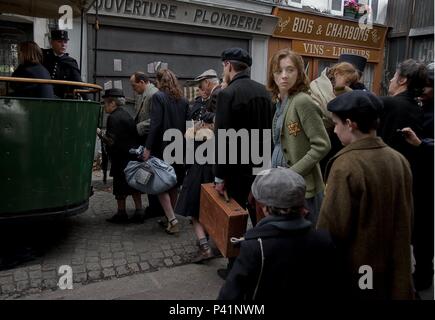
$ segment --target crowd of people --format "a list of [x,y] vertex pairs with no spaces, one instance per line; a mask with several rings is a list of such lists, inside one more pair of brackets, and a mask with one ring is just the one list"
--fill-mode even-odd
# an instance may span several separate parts
[[[433,112],[433,63],[427,66],[412,59],[401,62],[390,82],[388,96],[378,98],[361,83],[367,59],[353,55],[342,55],[336,64],[322,71],[319,77],[310,82],[306,74],[302,57],[289,49],[278,50],[270,59],[266,86],[250,79],[251,56],[245,49],[229,48],[221,53],[223,72],[222,81],[215,70],[209,69],[186,84],[197,87],[198,97],[190,104],[183,95],[176,75],[169,69],[158,69],[154,84],[146,73],[139,71],[131,75],[130,84],[139,97],[134,118],[124,110],[125,98],[122,89],[107,89],[103,95],[105,112],[109,114],[105,133],[97,130],[108,151],[113,179],[113,190],[118,206],[117,213],[107,221],[114,223],[142,223],[148,217],[162,214],[161,225],[169,235],[180,233],[178,216],[190,217],[198,243],[198,255],[194,262],[201,262],[213,257],[208,235],[199,219],[201,184],[213,182],[218,193],[227,194],[248,211],[253,226],[240,241],[240,255],[229,259],[227,268],[218,270],[218,274],[226,280],[218,299],[244,299],[249,300],[309,296],[363,299],[415,299],[417,291],[431,287],[433,280],[434,233]],[[215,141],[214,158],[226,157],[226,163],[172,163],[178,184],[163,193],[148,196],[149,207],[143,211],[141,193],[128,185],[123,171],[129,162],[138,158],[128,150],[143,146],[142,161],[155,157],[163,160],[164,149],[171,143],[163,140],[163,134],[170,129],[178,129],[187,140],[193,140],[195,150],[211,139]],[[43,53],[34,42],[20,44],[20,65],[14,76],[69,79],[80,81],[77,63],[65,53],[66,31],[52,33],[52,49]],[[236,150],[220,149],[218,130],[243,130],[250,132],[271,130],[271,169],[254,175],[255,162],[229,161],[230,153],[240,154],[244,149],[239,139],[236,144]],[[41,97],[66,97],[68,93],[50,85],[38,85],[27,88],[15,88],[18,95],[36,91]],[[130,219],[124,203],[130,194],[137,209]],[[362,269],[370,273],[362,285]],[[265,143],[260,143],[260,153],[264,153]],[[259,211],[265,217],[257,221]],[[412,255],[416,263],[413,273]]]

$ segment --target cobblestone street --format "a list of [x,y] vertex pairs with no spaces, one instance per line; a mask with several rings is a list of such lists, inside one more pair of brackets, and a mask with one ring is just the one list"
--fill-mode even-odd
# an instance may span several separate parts
[[[179,265],[189,263],[197,251],[196,242],[192,227],[188,219],[180,218],[181,231],[178,236],[167,235],[157,223],[158,218],[147,219],[144,224],[113,225],[104,220],[116,212],[116,201],[107,186],[102,187],[101,181],[94,181],[94,195],[90,198],[88,210],[82,214],[45,224],[40,223],[22,228],[15,225],[8,230],[8,243],[19,242],[14,249],[19,250],[27,249],[36,252],[32,260],[18,265],[12,268],[0,271],[0,299],[14,298],[51,289],[56,291],[59,277],[58,268],[62,265],[71,265],[73,272],[73,282],[83,284],[108,279],[122,277],[138,273],[151,272],[161,268],[169,268]],[[129,215],[133,215],[133,201],[128,197],[127,206]],[[3,241],[6,236],[4,231],[1,236]],[[146,206],[146,196],[142,197]]]

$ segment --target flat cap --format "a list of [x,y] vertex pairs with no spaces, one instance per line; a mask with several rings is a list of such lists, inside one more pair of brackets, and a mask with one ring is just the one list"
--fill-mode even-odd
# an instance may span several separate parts
[[303,177],[294,171],[288,168],[281,168],[273,168],[262,172],[256,177],[252,185],[251,190],[254,197],[257,201],[267,206],[285,209],[296,207],[300,207],[305,205],[305,199],[306,185]]
[[360,72],[364,72],[364,71],[367,61],[368,60],[364,57],[358,55],[352,54],[341,54],[338,61],[339,63],[342,62],[347,62],[353,64]]
[[230,48],[223,51],[221,56],[222,60],[222,61],[229,60],[233,60],[242,62],[246,64],[250,67],[252,64],[252,58],[249,53],[245,50],[241,48]]
[[195,78],[196,79],[186,81],[186,83],[188,86],[192,86],[196,85],[202,81],[202,80],[207,79],[214,78],[218,78],[216,71],[212,69],[211,69],[204,71],[204,72]]
[[104,95],[103,94],[102,98],[111,97],[124,97],[123,91],[121,89],[115,88],[111,88],[113,89],[109,89],[105,90]]
[[51,40],[63,40],[67,41],[69,40],[68,36],[68,32],[65,30],[52,30],[51,33]]
[[327,106],[327,110],[334,113],[341,112],[346,112],[354,110],[361,110],[374,111],[379,114],[382,109],[383,104],[381,100],[373,94],[367,91],[359,90],[355,90],[342,94],[337,97],[329,102]]

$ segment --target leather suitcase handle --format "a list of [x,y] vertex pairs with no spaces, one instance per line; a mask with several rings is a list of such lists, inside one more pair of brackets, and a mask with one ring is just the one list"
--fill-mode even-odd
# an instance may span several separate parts
[[230,201],[230,199],[226,190],[224,190],[224,192],[223,197],[224,197],[226,202],[229,203]]

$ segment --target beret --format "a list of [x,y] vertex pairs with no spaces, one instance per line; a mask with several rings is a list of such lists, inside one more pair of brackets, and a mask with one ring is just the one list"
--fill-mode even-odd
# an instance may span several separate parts
[[334,99],[329,102],[327,106],[327,110],[334,113],[341,112],[346,112],[359,109],[360,110],[375,111],[376,113],[380,113],[383,105],[381,100],[373,94],[368,91],[358,90],[352,90],[354,91],[347,92],[338,96]]
[[243,62],[249,66],[249,68],[252,64],[252,58],[249,53],[245,50],[241,48],[230,48],[223,51],[221,56],[222,60],[222,61],[231,60]]

